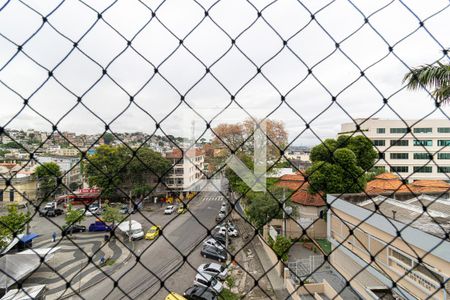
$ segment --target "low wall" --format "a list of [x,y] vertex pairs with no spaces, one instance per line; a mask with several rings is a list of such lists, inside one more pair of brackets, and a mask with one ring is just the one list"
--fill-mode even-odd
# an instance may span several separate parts
[[273,268],[277,273],[278,276],[283,277],[284,273],[284,264],[280,261],[279,261],[277,256],[273,250],[267,244],[259,234],[258,237],[260,241],[263,246],[263,248],[269,258],[271,265],[275,265],[275,267]]

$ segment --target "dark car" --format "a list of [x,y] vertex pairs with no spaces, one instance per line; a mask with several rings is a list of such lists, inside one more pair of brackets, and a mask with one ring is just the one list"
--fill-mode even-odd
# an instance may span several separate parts
[[[224,235],[217,233],[213,233],[215,234],[211,234],[211,237],[217,241],[225,247],[226,245],[226,237]],[[232,244],[231,243],[231,241],[229,238],[228,240],[228,245]]]
[[49,217],[53,217],[58,216],[63,214],[63,210],[58,208],[55,208],[45,207],[39,211],[39,216],[43,217],[44,216]]
[[218,299],[215,293],[210,290],[210,289],[200,286],[194,286],[189,288],[184,292],[183,296],[189,300],[214,300]]
[[227,254],[226,250],[217,248],[215,247],[204,245],[201,251],[201,255],[206,258],[210,258],[216,260],[220,262],[225,261],[227,258]]
[[62,232],[62,236],[70,235],[70,234],[82,232],[86,232],[87,229],[86,226],[74,224],[73,225],[66,227]]
[[98,222],[93,223],[89,225],[89,232],[109,231],[113,230],[112,229],[111,227],[102,222],[96,221]]

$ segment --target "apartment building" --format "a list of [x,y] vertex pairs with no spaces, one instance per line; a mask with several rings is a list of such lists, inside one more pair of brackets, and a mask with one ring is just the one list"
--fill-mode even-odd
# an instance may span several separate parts
[[357,119],[355,120],[359,127],[357,131],[355,123],[345,123],[341,125],[341,131],[339,135],[363,134],[372,140],[374,145],[383,157],[376,163],[376,167],[381,168],[388,172],[392,172],[398,174],[409,181],[430,179],[450,181],[450,121],[446,119],[406,120],[392,120],[371,118],[372,119]]
[[[423,195],[417,198],[412,197],[404,202],[380,196],[357,203],[352,203],[345,199],[345,194],[339,198],[328,194],[327,201],[331,206],[327,216],[327,234],[333,250],[330,256],[330,262],[335,269],[350,282],[351,287],[364,299],[449,299],[450,287],[450,242],[448,233],[450,229],[450,201]],[[423,206],[427,206],[427,213],[423,213]]]
[[198,180],[203,178],[204,166],[204,150],[196,148],[183,152],[179,149],[175,149],[165,154],[166,159],[169,159],[172,163],[173,167],[165,177],[165,182],[168,188],[174,191],[189,191],[192,186],[196,184]]

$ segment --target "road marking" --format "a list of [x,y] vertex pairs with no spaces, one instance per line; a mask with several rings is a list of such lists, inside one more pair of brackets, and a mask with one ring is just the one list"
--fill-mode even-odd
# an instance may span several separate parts
[[215,201],[219,202],[223,201],[224,197],[222,196],[206,196],[208,197],[204,197],[202,201]]

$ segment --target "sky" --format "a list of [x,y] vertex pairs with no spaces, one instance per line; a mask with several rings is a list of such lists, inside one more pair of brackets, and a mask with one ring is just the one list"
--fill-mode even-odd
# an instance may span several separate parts
[[106,122],[113,132],[139,131],[162,134],[156,124],[167,134],[190,137],[193,127],[196,137],[206,130],[206,121],[213,127],[218,124],[241,122],[250,116],[284,121],[292,145],[315,145],[322,139],[336,136],[341,124],[356,118],[376,117],[394,119],[449,118],[449,105],[437,109],[426,91],[407,91],[401,81],[409,67],[449,61],[442,51],[450,48],[450,9],[448,1],[384,1],[354,0],[350,1],[240,0],[215,1],[199,0],[136,1],[132,0],[104,1],[53,1],[49,0],[11,1],[0,0],[0,126],[12,129],[34,129],[51,131],[54,123],[62,131],[85,133],[103,133]]

